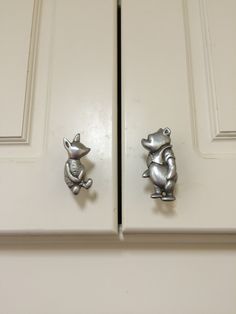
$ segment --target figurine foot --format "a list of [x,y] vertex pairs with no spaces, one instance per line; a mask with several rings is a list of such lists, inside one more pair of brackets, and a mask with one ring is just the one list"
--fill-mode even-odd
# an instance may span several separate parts
[[166,196],[162,196],[162,200],[165,201],[174,201],[175,199],[176,198],[172,195],[164,195]]
[[74,186],[73,186],[71,190],[72,190],[73,194],[76,195],[79,193],[80,189],[80,187],[76,185]]
[[158,193],[153,193],[152,195],[151,193],[151,198],[162,198],[162,194]]
[[85,189],[89,189],[92,185],[93,182],[92,179],[89,179],[82,184],[82,185]]

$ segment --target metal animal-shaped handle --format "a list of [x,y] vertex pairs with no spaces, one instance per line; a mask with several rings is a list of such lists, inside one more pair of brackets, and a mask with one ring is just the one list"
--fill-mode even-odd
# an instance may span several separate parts
[[83,165],[80,160],[81,158],[89,153],[90,149],[80,142],[80,134],[77,134],[71,143],[67,138],[63,139],[65,149],[67,150],[68,154],[68,159],[65,164],[64,177],[67,185],[75,195],[77,195],[82,187],[86,189],[90,188],[93,182],[91,178],[87,179],[88,180],[85,179],[86,175],[85,167]]
[[147,139],[142,139],[141,144],[142,142],[143,147],[149,151],[147,159],[147,165],[148,169],[143,173],[143,178],[149,177],[154,185],[155,192],[150,196],[153,198],[160,198],[164,201],[171,201],[175,200],[174,191],[175,184],[177,180],[177,175],[175,157],[172,148],[170,135],[172,131],[168,128],[160,129],[156,132],[148,135]]

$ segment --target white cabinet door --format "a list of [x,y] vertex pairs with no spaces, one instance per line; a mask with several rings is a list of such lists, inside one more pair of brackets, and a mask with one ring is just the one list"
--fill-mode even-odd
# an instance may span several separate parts
[[[0,60],[0,146],[0,233],[35,232],[33,233],[49,232],[114,233],[116,229],[116,79],[116,1],[72,0],[0,0],[0,41],[1,45]],[[78,131],[81,135],[81,141],[92,150],[84,160],[89,176],[95,181],[90,190],[82,190],[78,196],[73,195],[64,182],[64,164],[68,157],[62,141],[64,136],[72,139]]]
[[[201,231],[212,232],[236,232],[235,178],[236,174],[236,48],[236,2],[232,0],[122,0],[122,41],[123,135],[123,227],[125,232],[197,232]],[[146,167],[146,152],[141,145],[140,140],[162,127],[169,127],[172,131],[172,142],[177,162],[178,180],[176,188],[176,202],[165,202],[150,198],[153,188],[149,180],[141,177]]]

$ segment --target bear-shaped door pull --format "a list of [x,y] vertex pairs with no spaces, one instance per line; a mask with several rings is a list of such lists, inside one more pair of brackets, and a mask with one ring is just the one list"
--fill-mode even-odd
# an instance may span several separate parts
[[154,193],[150,195],[153,198],[159,198],[165,201],[171,201],[175,200],[174,191],[175,184],[177,180],[176,162],[174,154],[172,148],[170,134],[171,136],[171,130],[167,127],[163,129],[161,128],[156,132],[148,135],[147,139],[142,139],[141,143],[145,149],[147,149],[149,153],[147,159],[147,165],[148,169],[143,173],[143,177],[145,178],[149,177],[154,185]]
[[89,153],[90,149],[80,142],[80,134],[77,134],[71,143],[67,138],[63,138],[64,146],[68,153],[68,159],[65,164],[64,174],[65,182],[74,194],[77,195],[82,187],[86,189],[90,188],[93,182],[91,178],[86,179],[86,173],[84,165],[80,161],[81,158]]

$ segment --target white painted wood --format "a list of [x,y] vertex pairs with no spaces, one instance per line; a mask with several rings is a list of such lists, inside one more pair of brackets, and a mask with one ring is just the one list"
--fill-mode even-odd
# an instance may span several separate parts
[[[206,49],[208,49],[210,60],[212,63],[212,79],[215,89],[214,88],[215,98],[215,110],[218,115],[218,132],[226,133],[225,136],[227,136],[227,132],[233,132],[236,139],[236,118],[235,120],[236,112],[236,95],[235,91],[236,77],[236,61],[235,57],[236,51],[236,40],[235,36],[236,22],[235,15],[236,17],[236,5],[234,0],[228,0],[223,2],[219,0],[214,1],[212,0],[201,0],[200,4],[200,8],[203,21],[205,20],[205,25],[207,34],[202,33],[207,36],[205,39]],[[192,7],[190,2],[189,7],[189,11],[193,12],[194,7]]]
[[6,314],[23,314],[27,313],[42,314],[70,314],[74,313],[99,314],[107,313],[112,314],[173,314],[235,314],[236,308],[235,292],[236,288],[236,253],[235,246],[210,245],[202,246],[160,246],[147,244],[143,245],[117,245],[87,244],[78,246],[69,244],[63,245],[54,245],[23,246],[18,243],[14,246],[0,246],[0,312]]
[[[0,108],[1,112],[0,119],[0,143],[7,141],[17,140],[21,141],[23,136],[22,132],[26,126],[27,120],[27,115],[30,105],[30,101],[29,97],[31,81],[30,80],[32,69],[32,62],[30,54],[34,54],[33,47],[33,43],[36,38],[35,27],[30,27],[39,22],[37,16],[39,1],[27,0],[20,1],[10,0],[8,1],[0,1],[0,41],[1,45],[0,62],[0,84],[1,88],[0,97]],[[33,38],[31,40],[31,30]]]
[[[188,50],[189,72],[189,79],[192,86],[191,101],[194,123],[195,127],[194,132],[196,143],[196,147],[203,156],[210,157],[236,157],[236,125],[234,117],[236,112],[235,105],[235,96],[234,87],[236,83],[236,74],[235,76],[236,63],[234,58],[236,46],[234,32],[236,25],[235,19],[236,9],[235,2],[228,0],[224,2],[220,1],[201,0],[195,1],[184,1],[184,9],[185,29],[187,37],[186,42]],[[207,137],[202,135],[207,133]]]
[[[123,229],[126,233],[159,232],[236,232],[236,207],[234,197],[235,192],[236,158],[235,152],[236,144],[234,135],[235,129],[235,92],[234,88],[236,81],[235,70],[235,52],[236,46],[235,35],[236,1],[180,0],[146,0],[122,0],[122,36],[123,144]],[[152,186],[148,179],[143,179],[142,174],[146,167],[145,161],[147,153],[141,145],[140,139],[166,125],[172,129],[172,141],[177,161],[178,179],[176,194],[177,200],[171,204],[151,199]],[[213,133],[212,116],[219,115],[219,130],[224,135],[218,138]]]
[[[9,54],[17,55],[19,49],[24,61],[22,67],[16,70],[16,80],[12,86],[10,81],[5,81],[7,102],[0,103],[1,119],[7,120],[10,111],[14,125],[26,99],[16,98],[12,105],[11,98],[14,93],[26,94],[27,84],[31,84],[32,101],[29,116],[29,133],[28,140],[20,142],[7,142],[0,146],[0,170],[1,174],[0,185],[1,204],[0,211],[0,233],[41,233],[68,232],[91,233],[113,233],[116,229],[116,97],[116,46],[115,42],[116,26],[116,1],[70,0],[45,1],[35,0],[36,12],[32,10],[32,1],[21,1],[19,10],[17,1],[1,1],[1,14],[9,16],[9,10],[15,14],[6,21],[12,25],[13,32],[9,31],[9,36],[12,36],[11,44],[4,48],[1,55],[2,64]],[[62,140],[64,136],[72,139],[77,132],[81,132],[81,139],[91,150],[85,162],[89,175],[94,179],[94,186],[88,191],[82,191],[78,197],[74,197],[64,182],[64,166],[67,156]],[[39,15],[39,37],[36,52],[37,62],[32,71],[31,82],[26,80],[26,69],[30,70],[28,52],[38,32],[31,32],[34,25],[34,17]],[[3,135],[15,135],[10,123],[6,129],[2,125]],[[13,21],[16,14],[16,21],[23,20],[20,29],[15,33],[18,24]],[[25,39],[19,44],[18,32],[25,35]],[[6,75],[13,75],[6,65]],[[23,83],[18,86],[16,81],[22,79]],[[8,29],[4,31],[7,39]],[[18,108],[19,112],[14,110],[14,106]],[[1,72],[1,80],[5,77]],[[19,121],[22,122],[22,113]],[[11,51],[14,46],[15,52]]]

